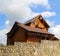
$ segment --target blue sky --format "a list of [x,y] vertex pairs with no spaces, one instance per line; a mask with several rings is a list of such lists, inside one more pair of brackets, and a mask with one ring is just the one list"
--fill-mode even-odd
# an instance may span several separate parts
[[52,0],[54,1],[50,0],[50,4],[52,7],[53,8],[50,10],[55,10],[56,14],[56,16],[55,17],[51,17],[51,20],[55,20],[55,24],[60,24],[60,0],[56,1],[58,0]]
[[6,16],[1,12],[0,13],[0,30],[4,29],[5,27]]
[[1,40],[0,43],[3,43],[6,39],[6,33],[9,32],[9,31],[13,25],[15,21],[22,22],[34,17],[35,16],[39,15],[40,13],[42,15],[49,24],[51,27],[49,31],[54,34],[55,34],[56,37],[60,38],[60,29],[59,31],[60,27],[60,0],[56,1],[58,0],[29,0],[31,1],[25,0],[1,0],[3,1],[0,0],[0,40],[3,39],[4,37],[5,40],[1,42]]

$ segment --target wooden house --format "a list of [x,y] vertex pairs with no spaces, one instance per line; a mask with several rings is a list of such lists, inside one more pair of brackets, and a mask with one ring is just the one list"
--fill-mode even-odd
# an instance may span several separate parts
[[15,22],[15,23],[12,28],[10,32],[7,33],[7,45],[12,44],[14,44],[14,42],[41,42],[41,40],[58,40],[54,35],[48,32],[48,28],[50,27],[46,21],[45,21],[41,15],[39,15],[33,18],[34,19],[29,20],[23,24],[18,22]]

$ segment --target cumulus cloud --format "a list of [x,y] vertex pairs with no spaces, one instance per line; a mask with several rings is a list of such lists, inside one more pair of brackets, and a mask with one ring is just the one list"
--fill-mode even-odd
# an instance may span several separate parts
[[9,24],[9,20],[8,19],[5,23],[6,25]]
[[55,25],[57,26],[51,27],[50,32],[55,34],[56,37],[60,39],[60,25]]
[[[8,24],[11,26],[15,21],[23,22],[27,20],[28,20],[28,17],[30,19],[31,18],[38,14],[41,14],[39,13],[36,12],[36,13],[31,10],[29,6],[32,4],[38,5],[37,4],[44,6],[46,6],[44,7],[50,9],[51,7],[48,0],[0,0],[0,11],[5,13],[5,14],[7,17],[7,21],[5,22],[10,21]],[[52,13],[48,12],[42,12],[44,13],[40,13],[44,16],[44,15],[47,16],[51,16],[55,13],[51,12]],[[34,6],[33,5],[33,7],[34,7]],[[21,19],[22,19],[22,20],[21,21]]]
[[52,16],[56,16],[56,15],[55,11],[51,12],[50,11],[46,11],[41,13],[44,17],[48,17],[47,18]]
[[38,4],[39,4],[46,7],[46,8],[50,9],[51,7],[48,1],[49,0],[31,0],[33,3]]
[[8,31],[8,29],[4,29],[0,31],[0,44],[6,44],[6,34]]
[[55,21],[46,20],[48,21],[46,22],[50,25],[49,32],[50,32],[56,36],[56,37],[60,39],[60,25],[55,25]]
[[47,20],[46,20],[50,27],[54,27],[55,25],[55,21]]

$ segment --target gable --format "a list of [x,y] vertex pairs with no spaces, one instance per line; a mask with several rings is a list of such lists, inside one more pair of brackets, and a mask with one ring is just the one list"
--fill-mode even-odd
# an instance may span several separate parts
[[40,15],[37,16],[30,20],[25,23],[25,25],[30,26],[34,28],[38,28],[43,29],[47,31],[48,31],[49,26],[42,16]]

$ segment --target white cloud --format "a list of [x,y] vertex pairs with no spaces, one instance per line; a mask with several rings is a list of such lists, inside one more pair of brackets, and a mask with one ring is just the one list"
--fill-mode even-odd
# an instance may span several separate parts
[[48,1],[49,0],[32,0],[33,3],[43,5],[41,6],[46,6],[47,9],[50,9],[51,7]]
[[60,39],[60,25],[55,25],[57,26],[51,27],[50,31],[52,32],[50,33],[54,33],[56,37]]
[[47,20],[46,21],[49,25],[50,27],[54,27],[55,25],[55,21]]
[[46,11],[41,13],[44,17],[48,17],[47,18],[52,16],[56,16],[56,15],[55,11],[51,12],[50,11]]
[[0,44],[6,44],[6,34],[8,31],[8,29],[4,29],[0,31]]
[[8,19],[5,23],[6,25],[9,24],[9,20]]
[[[0,0],[0,11],[5,13],[5,14],[7,17],[6,25],[8,20],[9,22],[10,27],[12,25],[14,25],[12,24],[16,21],[22,22],[25,21],[29,18],[29,19],[33,17],[38,14],[42,14],[44,16],[49,17],[54,15],[55,13],[56,12],[52,12],[46,11],[48,12],[37,13],[36,11],[36,13],[31,10],[29,6],[32,4],[32,3],[37,5],[38,4],[44,6],[46,7],[44,8],[51,8],[51,7],[48,0]],[[22,20],[21,21],[21,19],[22,19]]]
[[49,31],[50,32],[56,36],[56,37],[60,39],[60,25],[56,25],[55,22],[56,21],[53,21],[47,20],[47,22],[50,26]]

